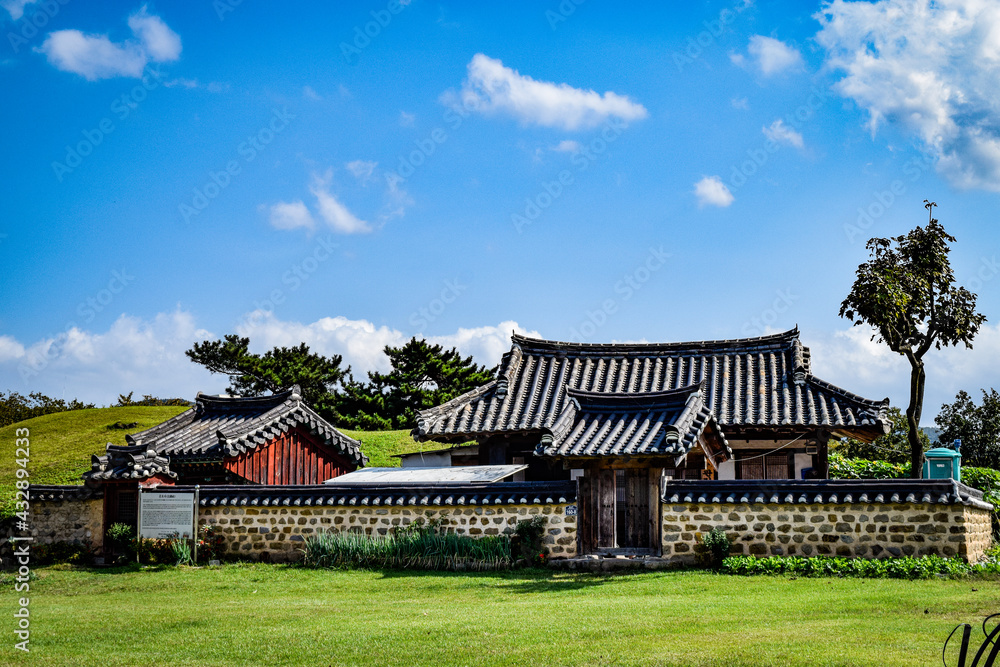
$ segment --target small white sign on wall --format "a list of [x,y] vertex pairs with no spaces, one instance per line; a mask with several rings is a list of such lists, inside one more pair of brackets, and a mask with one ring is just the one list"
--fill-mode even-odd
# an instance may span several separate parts
[[178,536],[183,539],[192,539],[195,513],[195,494],[154,491],[141,491],[140,496],[140,538],[163,539]]
[[577,505],[573,504],[566,507],[566,516],[577,516]]

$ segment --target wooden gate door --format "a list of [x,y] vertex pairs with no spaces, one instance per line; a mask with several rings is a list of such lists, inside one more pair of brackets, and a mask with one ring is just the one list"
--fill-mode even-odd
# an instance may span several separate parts
[[650,548],[650,537],[649,474],[647,469],[631,469],[626,472],[625,504],[626,502],[625,515],[627,526],[627,543],[618,546],[639,549],[645,549]]
[[592,553],[597,547],[597,527],[598,515],[595,491],[598,487],[596,480],[590,477],[589,473],[577,479],[578,485],[577,500],[578,508],[577,527],[579,542],[577,552],[581,555]]
[[615,482],[615,471],[608,469],[598,471],[597,484],[598,497],[597,501],[598,515],[598,547],[605,548],[612,548],[616,547],[615,514],[616,505]]

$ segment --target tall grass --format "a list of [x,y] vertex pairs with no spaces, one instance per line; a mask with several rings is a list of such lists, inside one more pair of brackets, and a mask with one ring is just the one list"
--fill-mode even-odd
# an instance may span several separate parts
[[511,568],[513,561],[510,537],[504,535],[488,536],[477,538],[451,533],[438,533],[434,526],[419,525],[413,528],[399,530],[383,535],[368,535],[358,532],[322,532],[305,540],[303,564],[310,567],[396,568],[434,570],[471,570],[478,571]]

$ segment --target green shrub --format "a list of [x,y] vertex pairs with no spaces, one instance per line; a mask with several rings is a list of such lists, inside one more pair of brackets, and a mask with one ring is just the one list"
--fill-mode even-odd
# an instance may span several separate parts
[[930,555],[920,557],[905,557],[885,559],[871,559],[832,557],[774,557],[732,556],[724,559],[721,569],[723,573],[737,575],[776,575],[780,574],[810,577],[832,576],[843,577],[913,579],[927,579],[938,575],[953,576],[982,575],[1000,575],[1000,558],[990,557],[972,566],[960,558],[950,558]]
[[36,565],[49,565],[57,563],[67,563],[77,565],[91,565],[96,552],[89,541],[84,542],[76,541],[70,542],[64,541],[45,544],[38,544],[31,547],[31,553],[32,563]]
[[139,551],[139,561],[144,564],[159,565],[173,564],[175,562],[172,540],[168,539],[161,539],[143,538],[138,541],[137,547]]
[[544,564],[547,557],[547,552],[542,541],[545,533],[546,517],[539,514],[530,519],[518,521],[514,531],[515,535],[516,551],[523,558],[536,565]]
[[369,535],[359,532],[325,532],[306,538],[303,550],[303,564],[312,567],[402,568],[407,569],[446,570],[462,569],[477,570],[491,570],[508,568],[512,565],[511,540],[507,535],[487,536],[478,539],[439,530],[440,522],[429,524],[415,522],[405,528],[382,535]]
[[174,559],[177,565],[193,565],[192,550],[191,545],[188,540],[174,538],[170,543]]
[[722,566],[723,562],[729,555],[731,542],[725,531],[719,528],[715,528],[711,532],[704,534],[702,540],[710,555],[712,566],[717,569]]
[[909,462],[901,464],[863,459],[851,459],[832,451],[829,456],[829,479],[884,479],[905,478],[909,477],[911,466]]
[[198,554],[198,558],[199,562],[207,563],[211,560],[220,559],[225,549],[225,537],[220,526],[215,525],[211,526],[202,526],[199,531]]

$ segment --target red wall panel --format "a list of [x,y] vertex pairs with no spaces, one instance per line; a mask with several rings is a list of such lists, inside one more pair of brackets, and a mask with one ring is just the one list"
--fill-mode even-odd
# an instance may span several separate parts
[[324,445],[318,438],[304,429],[297,427],[240,456],[225,460],[224,465],[228,471],[252,483],[265,484],[288,484],[292,485],[317,484],[355,469],[345,458]]

